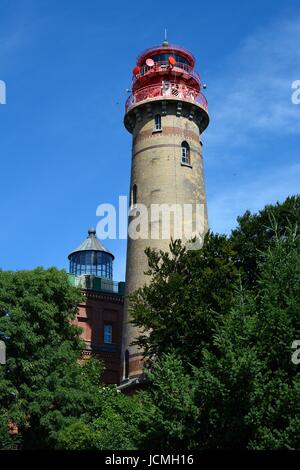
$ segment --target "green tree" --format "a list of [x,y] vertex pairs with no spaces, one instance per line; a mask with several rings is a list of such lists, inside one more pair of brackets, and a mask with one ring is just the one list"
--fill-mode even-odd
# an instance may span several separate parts
[[275,224],[276,226],[276,234],[281,237],[286,235],[290,228],[300,224],[300,196],[290,196],[282,203],[277,202],[276,204],[266,206],[256,214],[252,214],[250,211],[246,211],[244,215],[237,218],[238,225],[232,232],[230,238],[232,245],[232,250],[236,253],[235,260],[237,267],[241,268],[244,283],[249,287],[254,286],[259,274],[259,265],[261,253],[267,250],[270,245],[275,241]]
[[[151,368],[148,374],[150,389],[140,396],[147,405],[141,424],[146,423],[147,433],[140,433],[142,445],[159,447],[158,435],[167,448],[208,448],[300,449],[299,415],[300,399],[299,369],[291,362],[292,342],[300,338],[300,248],[298,232],[300,197],[290,197],[282,204],[267,207],[255,215],[247,213],[239,219],[239,227],[228,237],[208,233],[203,248],[197,252],[186,252],[178,241],[172,243],[170,254],[148,251],[150,283],[135,293],[131,300],[132,322],[145,330],[138,340],[138,344],[145,349]],[[175,401],[180,392],[183,411],[187,402],[194,411],[185,422]],[[170,370],[176,371],[175,377]]]
[[184,359],[185,366],[192,364],[198,364],[203,349],[208,343],[212,344],[213,333],[220,317],[228,312],[232,304],[236,287],[239,282],[239,273],[233,262],[234,253],[226,236],[208,233],[205,238],[203,249],[195,251],[186,251],[180,241],[173,241],[170,246],[170,253],[159,252],[147,250],[149,265],[148,275],[152,277],[150,284],[140,289],[131,296],[131,312],[134,324],[144,329],[144,333],[137,340],[137,344],[144,350],[147,357],[154,357],[170,352],[174,352],[178,358]]
[[238,288],[241,282],[244,288],[256,290],[263,253],[276,242],[276,237],[283,238],[287,236],[290,229],[300,223],[300,195],[287,198],[282,204],[269,205],[255,215],[247,211],[243,216],[238,218],[238,225],[230,236],[208,233],[205,237],[203,247],[199,250],[186,251],[178,239],[170,244],[170,253],[147,249],[146,253],[148,257],[149,271],[149,284],[138,290],[130,297],[130,309],[132,323],[140,328],[142,332],[136,341],[143,351],[148,360],[163,353],[174,352],[179,357],[188,359],[187,364],[198,365],[204,348],[213,347],[213,337],[222,317],[227,315],[231,308]]
[[140,449],[165,449],[163,450],[188,449],[194,448],[198,445],[195,440],[199,411],[195,400],[196,384],[192,373],[187,373],[183,364],[182,360],[177,358],[174,354],[164,354],[154,365],[151,371],[146,372],[149,382],[148,390],[139,393],[138,397],[141,403],[143,412],[140,415],[138,423],[138,444]]
[[83,376],[83,368],[77,363],[82,345],[79,335],[80,330],[71,323],[75,316],[78,304],[81,298],[80,291],[70,286],[65,272],[53,268],[46,270],[39,268],[32,271],[8,272],[0,272],[0,330],[7,336],[7,364],[0,367],[0,399],[1,415],[6,417],[7,423],[17,423],[23,448],[50,447],[54,445],[57,432],[71,416],[78,416],[87,409],[92,410],[94,403],[93,396],[96,387]]
[[141,441],[146,446],[159,448],[158,435],[166,448],[187,448],[210,449],[214,448],[265,449],[300,449],[299,419],[300,415],[300,369],[292,361],[292,342],[300,337],[300,237],[294,232],[284,238],[275,234],[274,242],[262,256],[258,266],[260,272],[255,291],[241,287],[236,294],[234,304],[228,315],[223,315],[214,335],[214,348],[207,347],[203,350],[198,366],[194,366],[188,374],[175,356],[163,356],[153,364],[153,371],[148,374],[151,385],[144,399],[147,404],[142,422],[147,422],[147,431]]
[[299,417],[300,413],[300,370],[291,360],[292,350],[292,342],[300,337],[300,248],[299,237],[291,234],[288,238],[277,238],[273,247],[268,250],[259,265],[260,273],[255,296],[250,290],[239,294],[230,315],[216,336],[216,344],[219,350],[218,356],[208,352],[200,374],[198,395],[207,403],[206,416],[210,416],[212,402],[206,399],[207,394],[215,400],[217,394],[211,392],[203,386],[207,380],[213,380],[219,384],[219,398],[214,407],[217,418],[214,428],[209,425],[207,435],[214,438],[207,438],[206,443],[212,446],[231,447],[235,446],[259,449],[268,449],[287,448],[299,449],[300,445]]
[[98,388],[97,392],[94,398],[96,403],[93,414],[89,412],[81,414],[80,419],[72,419],[69,424],[61,429],[58,435],[58,439],[57,448],[61,449],[94,450],[129,450],[136,449],[139,436],[137,426],[143,414],[143,406],[138,396],[132,397],[128,397],[117,391],[116,387],[112,386],[103,386]]

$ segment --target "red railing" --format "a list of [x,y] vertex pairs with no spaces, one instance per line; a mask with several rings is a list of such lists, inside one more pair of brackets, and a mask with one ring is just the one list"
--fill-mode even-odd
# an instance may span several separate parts
[[189,65],[184,63],[178,62],[172,67],[169,62],[165,61],[163,62],[155,62],[154,66],[150,67],[146,65],[142,66],[139,74],[133,77],[133,84],[140,78],[146,75],[158,72],[164,72],[168,71],[174,73],[182,74],[182,72],[185,72],[191,76],[200,84],[200,75]]
[[203,108],[208,112],[208,104],[205,96],[200,93],[194,89],[185,85],[171,82],[162,82],[162,84],[142,88],[131,95],[127,99],[125,107],[127,112],[136,104],[145,100],[154,98],[159,97],[164,97],[177,98],[186,101],[193,102],[199,105]]

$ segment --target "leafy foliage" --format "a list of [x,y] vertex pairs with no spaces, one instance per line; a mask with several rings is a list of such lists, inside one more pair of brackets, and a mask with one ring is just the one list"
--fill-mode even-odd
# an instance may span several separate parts
[[142,404],[143,413],[140,418],[139,423],[139,447],[151,449],[176,449],[193,448],[196,444],[194,440],[197,420],[199,416],[199,409],[195,401],[195,395],[196,389],[194,379],[192,375],[186,373],[182,361],[173,354],[164,354],[161,360],[157,361],[152,371],[148,371],[147,375],[151,385],[148,390],[139,394],[139,398]]
[[141,405],[140,401],[135,397],[129,398],[117,391],[115,387],[106,387],[102,386],[95,397],[95,411],[93,415],[90,413],[82,414],[80,419],[74,419],[65,427],[60,430],[58,437],[58,443],[57,447],[62,449],[91,450],[116,449],[120,450],[135,449],[138,437],[137,424],[142,416]]
[[250,287],[255,283],[259,274],[259,264],[261,257],[261,253],[266,251],[269,247],[276,239],[276,237],[284,237],[289,230],[299,226],[300,222],[300,196],[290,196],[282,203],[277,202],[275,205],[268,205],[256,214],[252,214],[247,210],[243,216],[237,217],[238,224],[237,228],[233,230],[230,238],[233,249],[236,254],[235,260],[236,264],[241,270],[244,284]]
[[93,406],[93,385],[83,376],[83,369],[78,362],[82,345],[79,335],[80,330],[72,324],[80,298],[80,291],[70,286],[66,274],[53,268],[46,270],[39,268],[33,271],[13,272],[0,272],[0,329],[7,338],[7,364],[0,367],[1,412],[7,415],[7,421],[17,424],[23,448],[35,448],[53,446],[56,439],[56,433],[69,417],[78,415],[87,408]]
[[[142,423],[147,423],[147,432],[142,435],[141,445],[147,447],[184,448],[199,448],[300,449],[299,419],[300,413],[300,372],[291,360],[293,340],[300,339],[300,244],[298,231],[299,215],[299,198],[290,198],[281,205],[269,206],[253,217],[248,213],[239,220],[240,226],[227,238],[208,233],[202,250],[198,253],[186,253],[177,241],[172,245],[170,254],[148,252],[152,280],[149,286],[142,289],[132,297],[132,312],[135,324],[145,328],[146,334],[139,337],[139,343],[150,356],[149,390],[140,396],[146,404]],[[197,321],[198,311],[206,314],[205,321]],[[204,283],[204,289],[199,291],[200,278]],[[182,408],[177,405],[176,397],[180,397]]]
[[205,238],[204,245],[201,250],[193,251],[186,251],[180,241],[173,241],[170,246],[170,253],[159,252],[147,250],[151,283],[136,292],[131,298],[131,311],[134,324],[144,329],[145,333],[138,338],[137,343],[145,352],[147,357],[159,356],[163,353],[173,352],[186,363],[198,364],[204,347],[212,341],[213,333],[221,316],[226,314],[232,304],[236,288],[239,283],[239,273],[232,260],[234,253],[226,237],[209,233]]
[[191,372],[187,373],[181,361],[173,354],[162,355],[153,365],[153,370],[147,374],[151,384],[148,391],[140,396],[145,406],[141,422],[147,431],[141,434],[141,446],[146,448],[187,449],[237,448],[260,449],[300,449],[299,421],[300,411],[300,371],[291,361],[293,339],[300,337],[300,238],[291,234],[289,238],[277,240],[274,247],[268,251],[260,265],[261,273],[258,281],[256,294],[240,289],[229,315],[223,317],[214,337],[214,348],[206,348],[198,366],[193,366]]
[[[300,339],[300,243],[299,235],[300,200],[298,196],[289,198],[282,204],[268,206],[254,216],[248,212],[238,219],[239,226],[228,236],[208,233],[200,250],[187,252],[179,241],[172,241],[169,253],[147,250],[149,262],[149,284],[136,292],[131,299],[132,322],[143,330],[136,343],[144,349],[148,362],[148,388],[132,397],[123,396],[115,387],[102,385],[103,366],[100,361],[92,359],[83,363],[79,362],[81,347],[80,330],[72,324],[81,293],[69,285],[66,274],[53,268],[19,272],[0,272],[0,331],[7,343],[7,364],[0,367],[0,449],[26,448],[85,449],[209,449],[213,448],[266,449],[300,449],[300,369],[291,360],[293,340]],[[13,425],[18,425],[18,433],[12,433]]]
[[[136,433],[134,428],[140,408],[135,399],[131,400],[117,391],[115,387],[104,387],[102,381],[104,367],[101,361],[92,358],[82,363],[81,358],[82,343],[79,336],[81,330],[72,324],[81,298],[80,291],[70,286],[66,274],[53,268],[46,270],[39,268],[33,271],[12,272],[0,272],[0,330],[6,338],[7,348],[7,364],[0,367],[0,403],[1,409],[0,432],[0,448],[12,448],[35,449],[39,448],[74,449],[121,449],[134,448]],[[17,426],[18,433],[12,435],[9,431],[11,425]]]

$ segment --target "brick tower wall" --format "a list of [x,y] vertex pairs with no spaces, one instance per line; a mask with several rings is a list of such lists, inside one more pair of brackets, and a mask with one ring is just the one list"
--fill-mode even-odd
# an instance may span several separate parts
[[[131,198],[133,185],[137,185],[137,203],[143,203],[149,210],[151,204],[180,204],[183,208],[183,204],[204,204],[203,222],[203,232],[207,231],[208,225],[202,151],[200,140],[199,122],[201,115],[197,113],[197,108],[189,103],[168,100],[149,103],[142,105],[135,109],[134,116],[132,158],[130,190]],[[128,237],[126,277],[126,286],[127,294],[134,291],[145,283],[149,282],[149,278],[143,274],[148,269],[147,258],[144,252],[146,247],[157,248],[168,252],[170,240],[155,240],[150,238],[151,222],[149,219],[149,239],[141,239],[133,240]],[[123,357],[126,350],[130,352],[129,371],[129,378],[138,377],[142,370],[141,353],[136,346],[130,346],[131,342],[138,336],[139,332],[137,328],[132,326],[128,314],[128,302],[125,301],[123,332]],[[190,149],[190,166],[181,163],[181,145],[183,141],[188,142]],[[155,114],[161,114],[162,131],[154,131],[154,118]],[[174,220],[171,216],[171,235],[173,236]],[[193,222],[195,225],[195,214],[193,210]],[[187,241],[183,235],[183,242]]]

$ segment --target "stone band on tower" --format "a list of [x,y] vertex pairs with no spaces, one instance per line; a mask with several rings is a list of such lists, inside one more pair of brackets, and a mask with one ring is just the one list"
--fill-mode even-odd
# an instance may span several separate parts
[[[203,208],[202,223],[203,233],[208,229],[206,200],[203,165],[201,135],[209,123],[207,100],[201,93],[200,75],[194,70],[195,58],[190,52],[179,46],[171,45],[166,40],[162,45],[146,50],[138,57],[136,66],[133,71],[132,93],[126,102],[125,127],[133,136],[130,193],[130,207],[134,208],[135,204],[144,204],[149,211],[153,204],[166,204],[170,206],[176,204],[183,208],[187,205],[193,205],[194,209],[191,217],[194,227],[196,222],[196,206],[201,204]],[[126,276],[126,290],[128,295],[149,281],[144,273],[148,270],[147,258],[144,252],[147,247],[168,251],[171,237],[162,240],[161,231],[158,239],[151,237],[153,226],[161,223],[161,216],[149,222],[149,235],[147,239],[133,239],[128,236]],[[131,344],[139,334],[138,329],[131,324],[128,312],[128,301],[126,301],[124,316],[122,353],[124,369],[122,380],[133,379],[140,376],[142,369],[141,351]],[[176,222],[171,223],[171,235],[174,239]],[[189,241],[184,234],[180,237],[185,242]]]

